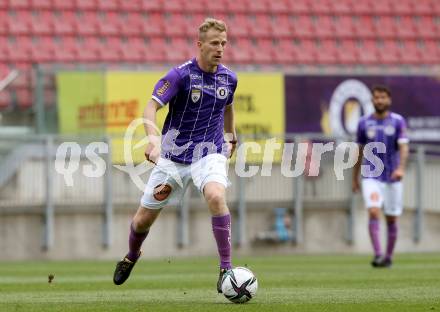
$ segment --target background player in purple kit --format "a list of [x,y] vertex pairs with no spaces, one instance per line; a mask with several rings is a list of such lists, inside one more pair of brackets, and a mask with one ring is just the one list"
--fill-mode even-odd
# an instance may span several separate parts
[[[375,159],[383,164],[383,170],[377,177],[362,171],[362,192],[365,204],[368,209],[369,217],[369,232],[374,251],[374,258],[371,263],[373,267],[390,267],[392,263],[393,250],[397,239],[398,229],[398,218],[402,212],[402,179],[404,175],[409,150],[408,146],[409,140],[406,133],[406,122],[402,116],[389,111],[391,104],[391,92],[386,86],[375,86],[372,91],[375,113],[364,117],[359,122],[357,134],[357,141],[360,146],[360,154],[353,172],[353,192],[359,191],[360,187],[358,179],[365,145],[369,143],[380,142],[386,146],[386,153],[374,153],[373,157],[365,157],[363,163],[371,168],[377,167],[378,163],[370,160]],[[387,246],[384,255],[381,249],[379,235],[379,219],[382,206],[386,217],[387,225]]]
[[[140,248],[154,222],[162,208],[173,202],[181,200],[185,189],[191,179],[203,195],[212,214],[212,227],[220,258],[220,274],[216,289],[221,292],[220,284],[222,276],[226,270],[231,268],[231,241],[230,232],[231,220],[225,197],[225,190],[228,185],[226,166],[228,156],[232,155],[237,142],[234,122],[233,95],[237,85],[237,78],[235,74],[220,63],[227,42],[226,27],[222,21],[207,18],[199,28],[199,35],[197,43],[199,50],[197,57],[169,71],[155,86],[152,97],[144,110],[144,118],[149,121],[145,125],[145,130],[149,140],[145,153],[148,160],[156,164],[151,174],[139,207],[133,219],[130,230],[128,254],[117,264],[114,274],[114,283],[118,285],[124,283],[141,254]],[[161,143],[155,134],[156,111],[169,102],[169,111],[163,127]],[[226,133],[230,134],[225,143]]]

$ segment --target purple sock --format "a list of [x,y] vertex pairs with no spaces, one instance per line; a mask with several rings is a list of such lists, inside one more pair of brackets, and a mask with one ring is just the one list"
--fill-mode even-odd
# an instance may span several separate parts
[[146,232],[140,233],[135,232],[133,228],[133,227],[132,223],[130,227],[129,244],[129,251],[127,255],[127,258],[132,261],[137,261],[138,257],[139,259],[139,254],[141,246],[143,242],[147,236],[149,232],[148,229]]
[[379,221],[380,220],[371,218],[369,221],[369,232],[374,251],[375,256],[381,256],[381,251],[379,235]]
[[391,260],[393,255],[393,252],[397,238],[398,231],[398,227],[397,222],[388,222],[387,225],[387,243],[386,258]]
[[231,222],[231,218],[229,214],[222,216],[212,216],[212,226],[213,232],[217,245],[218,251],[220,258],[220,268],[224,268],[229,269],[232,267],[231,262],[231,242],[230,244],[231,237],[230,232]]

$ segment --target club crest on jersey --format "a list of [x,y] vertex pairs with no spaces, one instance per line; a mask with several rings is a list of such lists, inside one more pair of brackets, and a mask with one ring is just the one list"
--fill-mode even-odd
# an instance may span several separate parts
[[395,127],[391,125],[387,125],[384,129],[384,133],[389,136],[391,136],[395,134]]
[[367,136],[369,139],[373,139],[376,135],[376,130],[373,128],[368,128],[366,132]]
[[227,87],[218,87],[216,92],[218,100],[219,99],[226,99],[228,95],[228,91],[229,92]]
[[192,89],[191,92],[191,98],[194,103],[195,103],[200,99],[201,95],[201,90],[199,89]]

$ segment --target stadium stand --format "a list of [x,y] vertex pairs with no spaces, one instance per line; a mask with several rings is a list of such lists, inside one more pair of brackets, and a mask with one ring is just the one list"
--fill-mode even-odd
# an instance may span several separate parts
[[432,64],[440,62],[440,2],[435,0],[387,0],[383,1],[359,0],[276,0],[220,0],[216,1],[196,0],[191,1],[175,0],[135,0],[131,1],[113,0],[5,0],[0,2],[0,65],[2,76],[5,69],[21,68],[25,77],[3,92],[0,107],[4,107],[5,99],[15,97],[22,108],[30,108],[32,85],[28,72],[35,63],[166,63],[173,64],[183,61],[192,55],[196,26],[207,16],[211,15],[225,20],[229,27],[230,45],[234,47],[226,55],[225,63],[267,65],[302,64],[335,65],[365,65]]

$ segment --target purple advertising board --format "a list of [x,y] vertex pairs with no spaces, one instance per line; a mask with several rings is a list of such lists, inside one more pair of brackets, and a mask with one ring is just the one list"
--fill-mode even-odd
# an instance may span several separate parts
[[322,133],[333,136],[354,134],[360,116],[374,111],[371,101],[371,87],[378,84],[388,86],[392,93],[392,110],[406,118],[408,125],[410,138],[415,141],[440,141],[440,79],[424,76],[302,76],[286,75],[285,80],[286,117],[285,124],[287,133],[309,132]]

